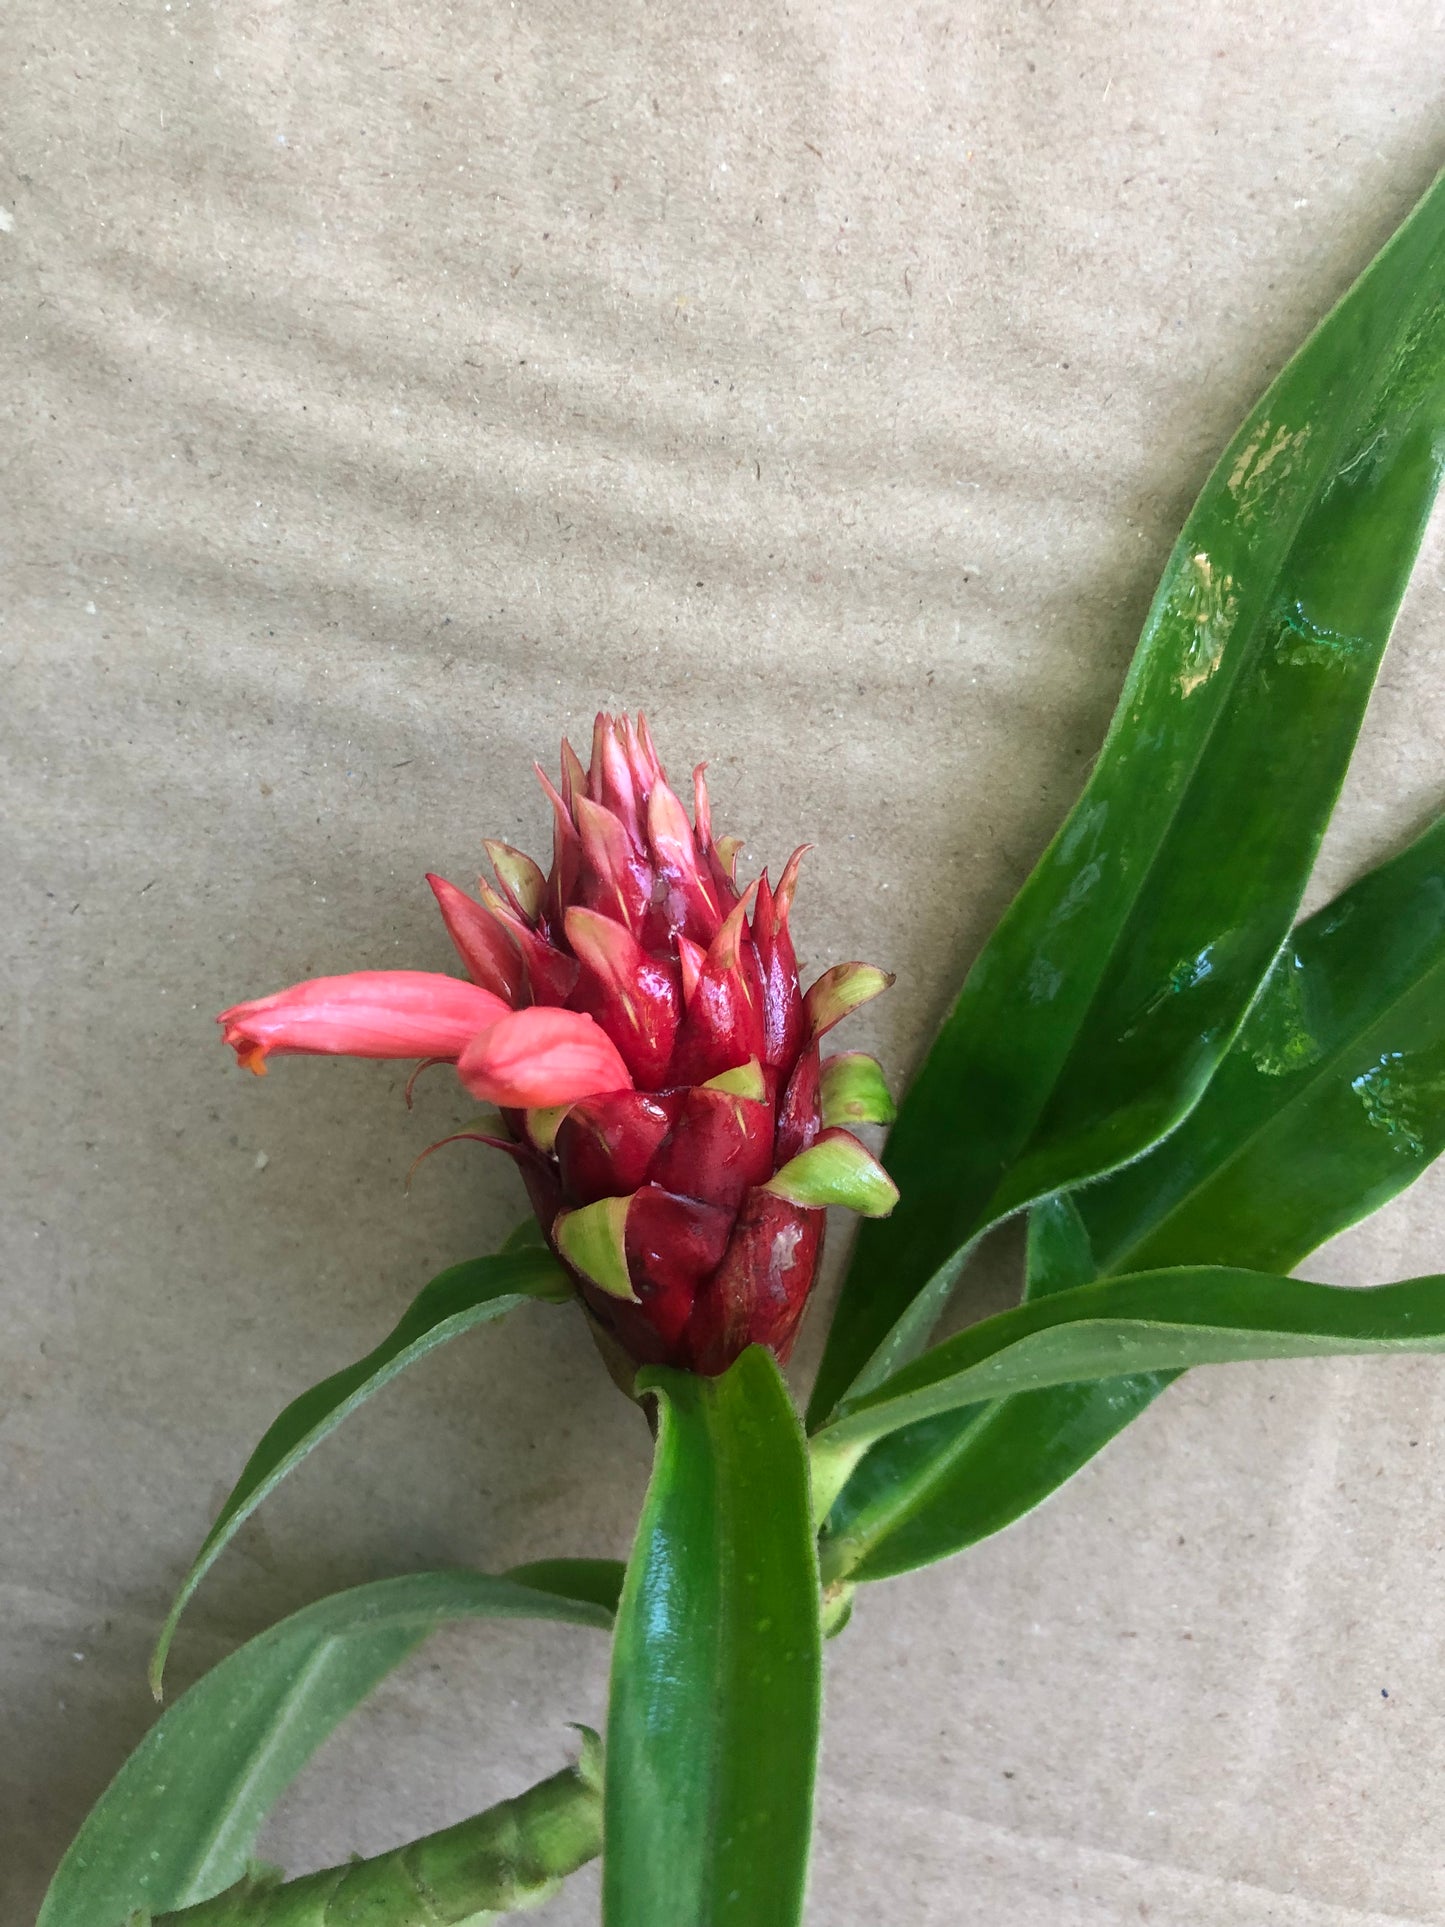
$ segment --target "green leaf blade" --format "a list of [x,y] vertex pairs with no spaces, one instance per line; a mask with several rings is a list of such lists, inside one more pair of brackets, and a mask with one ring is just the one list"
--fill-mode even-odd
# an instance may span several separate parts
[[1080,1382],[1248,1360],[1445,1350],[1445,1277],[1434,1275],[1358,1291],[1239,1268],[1193,1266],[1138,1273],[1067,1290],[982,1321],[928,1352],[868,1393],[848,1401],[813,1443],[821,1456],[860,1446],[909,1424],[980,1402]]
[[607,1559],[549,1559],[511,1568],[506,1575],[511,1583],[554,1594],[564,1599],[596,1605],[610,1617],[615,1617],[625,1576],[625,1567],[621,1561]]
[[1041,1200],[1029,1213],[1026,1249],[1024,1299],[1034,1299],[1093,1281],[1100,1273],[1087,1226],[1077,1207],[1077,1194],[1060,1193]]
[[559,1302],[564,1295],[565,1275],[547,1250],[523,1247],[450,1267],[427,1284],[385,1340],[365,1357],[305,1391],[281,1412],[256,1447],[183,1580],[160,1633],[150,1665],[151,1690],[159,1699],[165,1663],[180,1617],[207,1572],[241,1526],[302,1459],[360,1405],[416,1361],[454,1336],[532,1301]]
[[614,1653],[605,1789],[604,1920],[611,1927],[787,1927],[801,1918],[819,1716],[821,1650],[817,1575],[807,1463],[799,1424],[771,1353],[755,1346],[718,1380],[658,1370],[642,1381],[662,1394],[657,1459],[621,1604]]
[[88,1815],[50,1885],[36,1927],[119,1927],[133,1909],[159,1913],[195,1904],[241,1879],[266,1812],[319,1745],[370,1691],[440,1625],[464,1618],[536,1618],[606,1630],[613,1616],[597,1599],[598,1575],[593,1572],[581,1597],[568,1598],[556,1585],[530,1586],[514,1578],[459,1571],[414,1574],[364,1585],[319,1601],[272,1627],[231,1654],[161,1714]]
[[865,1370],[874,1379],[920,1348],[973,1238],[1008,1212],[1121,1165],[1161,1139],[1197,1102],[1289,928],[1340,782],[1436,489],[1445,427],[1445,180],[1441,181],[1265,394],[1208,481],[1168,564],[1103,750],[1084,794],[970,972],[959,999],[903,1104],[884,1159],[903,1196],[891,1220],[862,1226],[809,1413],[816,1424]]
[[1101,1271],[1114,1272],[1204,1261],[1285,1269],[1407,1187],[1445,1148],[1445,822],[1442,818],[1396,857],[1367,875],[1297,929],[1267,979],[1232,1049],[1199,1105],[1178,1131],[1141,1161],[1077,1195],[1076,1207]]
[[[1139,1161],[1095,1185],[1036,1206],[1029,1222],[1029,1294],[1135,1269],[1207,1263],[1290,1270],[1317,1246],[1399,1193],[1445,1148],[1445,823],[1444,819],[1295,929],[1202,1101],[1174,1134]],[[834,1507],[823,1562],[858,1579],[888,1577],[963,1549],[1028,1512],[1130,1423],[1173,1378],[1167,1374],[1027,1394],[982,1425],[963,1411],[890,1435],[865,1458]]]
[[1062,1485],[1147,1407],[1176,1375],[1170,1372],[1065,1384],[936,1415],[883,1436],[863,1458],[834,1505],[820,1550],[823,1580],[882,1581],[947,1558],[1014,1523]]

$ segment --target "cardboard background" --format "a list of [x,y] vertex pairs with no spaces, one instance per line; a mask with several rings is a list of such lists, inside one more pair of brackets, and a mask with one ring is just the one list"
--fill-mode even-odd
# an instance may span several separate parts
[[[1266,380],[1424,189],[1439,158],[1440,13],[1413,0],[1278,8],[1258,0],[948,5],[418,5],[399,0],[55,6],[16,0],[1,203],[6,433],[7,1198],[3,1305],[0,1919],[26,1920],[76,1823],[150,1719],[142,1661],[174,1584],[254,1440],[288,1396],[368,1348],[435,1268],[494,1242],[520,1213],[509,1174],[460,1148],[400,1189],[411,1156],[464,1111],[444,1075],[404,1114],[396,1067],[289,1061],[256,1085],[223,1059],[211,1013],[309,972],[451,960],[421,872],[473,875],[483,834],[540,847],[547,815],[528,768],[602,704],[644,706],[675,776],[708,757],[718,815],[760,864],[812,840],[796,926],[808,960],[860,955],[898,970],[898,988],[848,1032],[903,1076],[977,946],[1066,808],[1098,743],[1169,543],[1217,451]],[[1030,1927],[1370,1927],[1445,1919],[1442,1378],[1436,1363],[1240,1367],[1186,1380],[1053,1504],[960,1563],[868,1592],[831,1663],[812,1917]],[[647,1471],[647,1439],[570,1316],[535,1310],[430,1358],[350,1423],[257,1517],[193,1606],[177,1649],[176,1688],[269,1620],[330,1588],[422,1565],[624,1551]],[[572,1719],[601,1720],[605,1646],[586,1633],[502,1625],[441,1636],[340,1733],[288,1796],[263,1844],[294,1871],[432,1829],[557,1767]],[[1442,803],[1439,529],[1412,587],[1314,896],[1388,851]],[[1357,1282],[1433,1268],[1445,1249],[1445,1186],[1437,1175],[1308,1268]],[[538,1917],[561,1927],[596,1917],[588,1874]]]

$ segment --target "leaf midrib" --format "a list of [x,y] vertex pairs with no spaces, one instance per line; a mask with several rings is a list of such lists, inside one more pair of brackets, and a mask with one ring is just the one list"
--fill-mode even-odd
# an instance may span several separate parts
[[175,1905],[185,1907],[216,1892],[214,1869],[227,1853],[233,1854],[237,1811],[273,1760],[278,1747],[327,1668],[341,1640],[337,1634],[323,1636],[310,1657],[303,1664],[261,1729],[261,1744],[253,1749],[246,1769],[221,1793],[221,1802],[214,1811],[207,1844],[201,1847],[187,1871],[184,1890],[176,1892]]

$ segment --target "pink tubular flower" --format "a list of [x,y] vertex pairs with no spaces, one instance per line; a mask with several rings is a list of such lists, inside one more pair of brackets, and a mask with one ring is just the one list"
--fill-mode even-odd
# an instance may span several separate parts
[[585,1095],[624,1088],[630,1083],[627,1068],[605,1031],[591,1017],[563,1009],[535,1006],[513,1012],[471,1038],[457,1062],[459,1077],[472,1094],[491,1103],[519,1108],[550,1107],[570,1100],[574,1093]]
[[379,972],[316,980],[227,1011],[220,1020],[241,1061],[260,1071],[267,1051],[330,1051],[377,1057],[421,1056],[455,1062],[464,1086],[502,1111],[495,1134],[516,1156],[540,1223],[599,1329],[634,1360],[717,1374],[754,1341],[786,1359],[818,1267],[827,1204],[884,1215],[897,1199],[891,1179],[847,1126],[891,1120],[892,1106],[877,1063],[854,1052],[822,1059],[820,1041],[833,1025],[893,980],[867,964],[834,965],[803,994],[787,922],[803,850],[794,853],[774,889],[766,873],[742,892],[734,880],[738,840],[714,839],[702,768],[694,774],[694,821],[666,782],[644,721],[598,715],[588,769],[564,741],[560,788],[540,776],[554,810],[553,860],[548,874],[508,844],[487,844],[498,885],[480,883],[480,902],[439,877],[428,878],[471,983],[420,972]]
[[235,1048],[240,1061],[259,1075],[265,1074],[265,1056],[271,1052],[345,1054],[374,1058],[457,1057],[473,1036],[509,1014],[508,1004],[489,991],[444,975],[412,971],[373,971],[310,980],[274,994],[237,1005],[220,1014],[224,1041]]

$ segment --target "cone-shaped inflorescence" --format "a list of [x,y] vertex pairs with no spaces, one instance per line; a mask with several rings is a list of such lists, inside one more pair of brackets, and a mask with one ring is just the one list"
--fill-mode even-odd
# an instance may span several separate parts
[[892,1106],[876,1062],[855,1052],[823,1058],[824,1035],[892,979],[867,964],[834,965],[803,994],[787,923],[802,851],[795,852],[773,888],[766,873],[744,891],[736,885],[737,839],[714,839],[703,772],[696,770],[693,822],[666,781],[644,721],[599,715],[587,770],[564,741],[559,787],[540,774],[555,814],[551,871],[503,843],[487,844],[497,885],[482,881],[479,901],[437,876],[429,879],[471,984],[415,972],[379,972],[316,980],[223,1013],[226,1040],[259,1072],[269,1051],[339,1051],[372,1056],[422,1056],[454,1062],[465,1086],[499,1113],[464,1132],[507,1150],[517,1159],[540,1223],[597,1323],[631,1358],[716,1375],[754,1341],[786,1358],[818,1266],[827,1204],[885,1215],[897,1196],[886,1174],[848,1126],[891,1119]]

